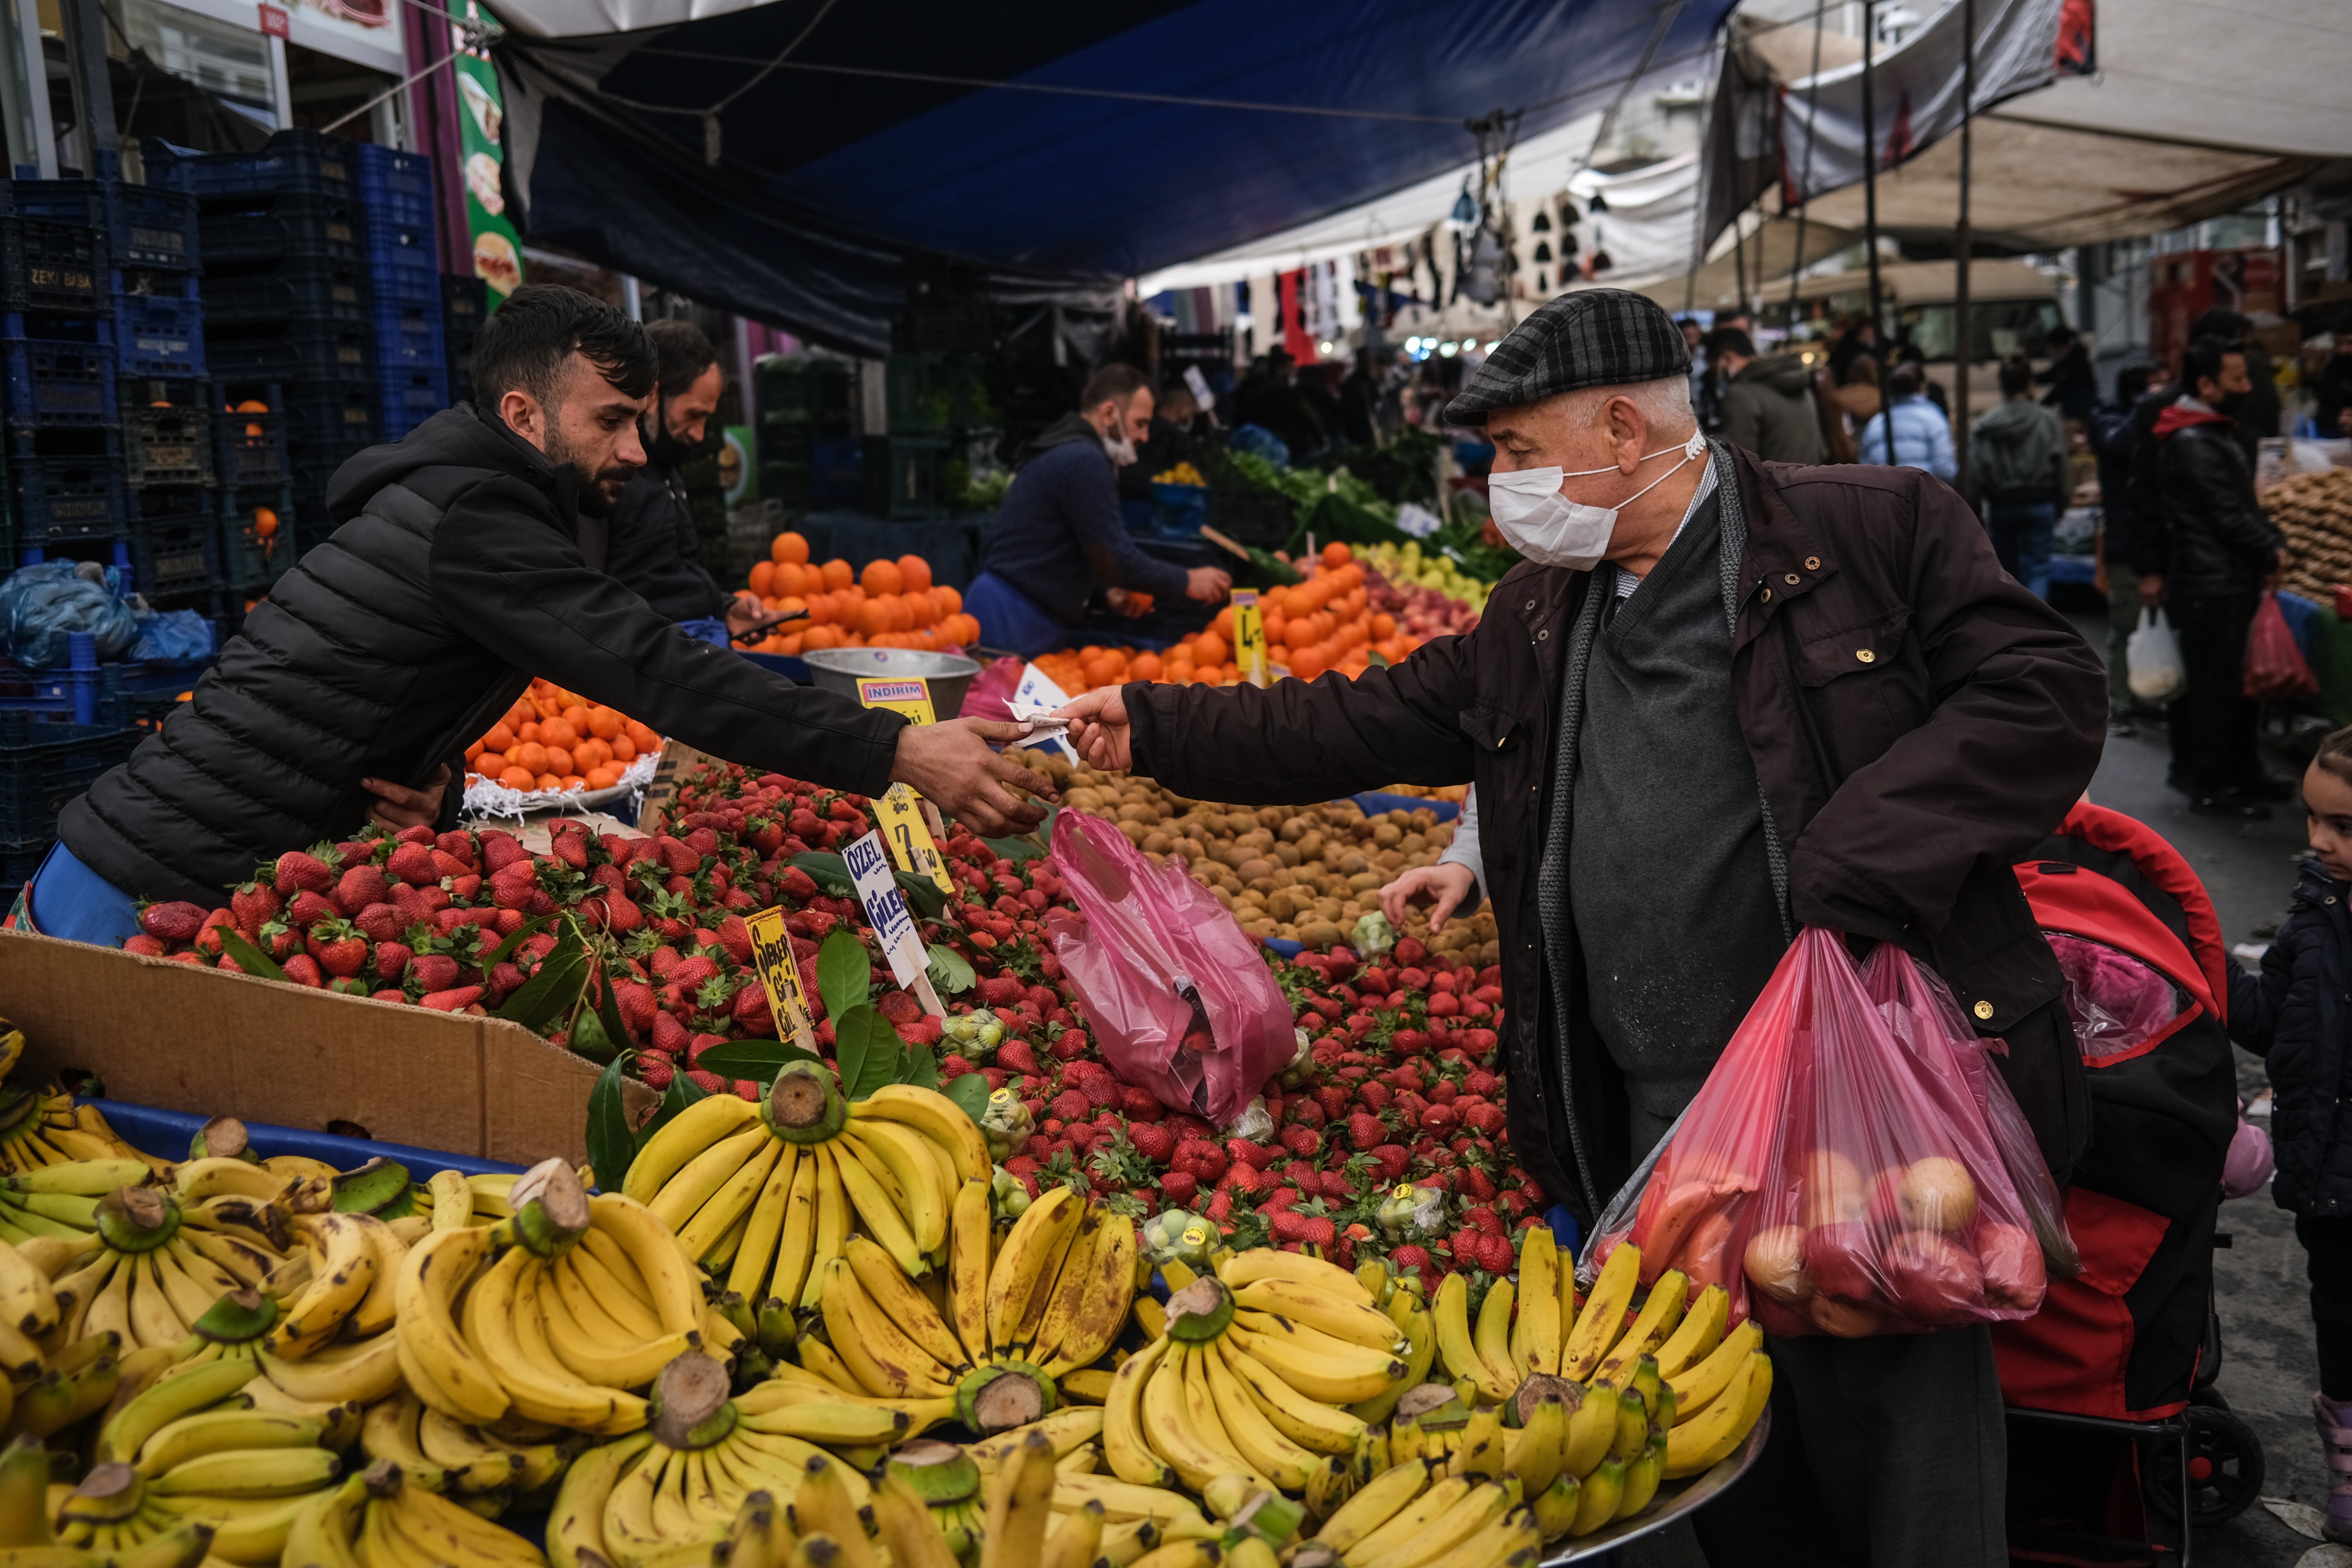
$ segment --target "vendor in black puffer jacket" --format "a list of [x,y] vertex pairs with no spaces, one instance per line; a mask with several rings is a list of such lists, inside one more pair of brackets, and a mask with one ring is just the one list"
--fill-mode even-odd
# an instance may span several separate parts
[[2306,1251],[2321,1385],[2313,1408],[2336,1479],[2326,1524],[2329,1539],[2352,1542],[2352,727],[2325,739],[2303,782],[2312,858],[2303,863],[2291,913],[2265,953],[2259,981],[2232,964],[2229,1025],[2231,1039],[2264,1058],[2273,1095],[2274,1201],[2296,1215],[2295,1235]]
[[37,870],[25,904],[35,929],[101,943],[131,935],[133,898],[224,904],[226,889],[286,851],[353,836],[369,817],[392,827],[452,823],[461,752],[540,675],[719,757],[870,795],[901,780],[984,833],[1043,816],[1003,795],[997,778],[1043,792],[1049,786],[986,749],[1026,730],[961,721],[911,730],[901,717],[794,683],[685,633],[587,556],[579,515],[605,516],[645,455],[636,431],[655,375],[645,331],[613,309],[569,289],[539,287],[517,290],[480,331],[472,366],[483,403],[443,411],[402,441],[359,453],[331,481],[329,509],[341,526],[287,574],[163,727],[63,811],[58,850]]

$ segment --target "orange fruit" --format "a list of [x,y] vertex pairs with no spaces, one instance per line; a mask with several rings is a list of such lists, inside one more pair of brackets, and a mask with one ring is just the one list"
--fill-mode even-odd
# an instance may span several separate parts
[[537,775],[534,788],[543,791],[559,791],[563,786],[561,778],[551,773],[542,773]]
[[837,557],[824,563],[822,568],[824,581],[827,589],[837,592],[850,586],[856,575],[845,560]]
[[587,788],[598,790],[613,787],[619,783],[619,774],[615,770],[605,766],[592,767],[584,777]]
[[546,721],[541,727],[540,741],[550,747],[569,750],[580,738],[582,731],[569,718],[560,717]]
[[1325,546],[1321,553],[1322,562],[1327,567],[1337,568],[1347,565],[1352,560],[1352,552],[1348,544],[1339,541],[1332,541]]
[[773,591],[775,563],[770,561],[761,561],[753,563],[748,574],[747,584],[752,593],[764,598]]
[[258,507],[255,509],[253,530],[256,537],[264,540],[273,538],[280,523],[278,515],[271,508]]
[[772,541],[771,558],[775,563],[789,563],[796,565],[807,563],[810,558],[810,548],[806,538],[795,531],[787,531],[777,534]]
[[509,760],[536,775],[547,771],[548,749],[534,739],[520,742],[509,754]]
[[517,743],[517,739],[503,722],[493,726],[478,743],[477,750],[492,752],[501,754]]
[[1148,651],[1137,655],[1129,667],[1129,676],[1135,680],[1159,681],[1165,667],[1160,655]]
[[636,748],[627,735],[620,734],[612,738],[608,742],[613,761],[619,764],[625,764],[633,759],[636,753]]
[[799,656],[804,646],[804,633],[797,632],[789,636],[772,637],[767,641],[773,646],[767,650],[788,656]]
[[1212,667],[1223,665],[1226,654],[1226,643],[1215,631],[1204,631],[1192,639],[1197,662],[1203,666]]
[[896,563],[906,591],[921,592],[930,587],[933,582],[930,564],[921,556],[909,553],[899,557]]
[[901,592],[905,585],[904,577],[896,563],[886,559],[877,559],[866,564],[858,581],[868,594],[877,595]]
[[1235,614],[1235,607],[1229,604],[1219,611],[1212,622],[1210,629],[1229,641],[1234,638]]
[[1396,623],[1393,616],[1384,612],[1371,616],[1371,630],[1376,638],[1385,641],[1395,634]]
[[612,708],[600,705],[590,711],[590,732],[598,739],[609,740],[621,732],[624,725],[623,716]]
[[1310,647],[1294,650],[1286,662],[1292,675],[1305,680],[1312,680],[1324,672],[1328,663],[1320,648]]
[[240,414],[266,414],[271,411],[265,402],[254,399],[248,399],[236,404],[233,412]]
[[933,587],[932,592],[941,596],[946,612],[952,615],[961,612],[962,604],[960,590],[951,585],[938,584]]
[[519,765],[508,765],[498,776],[498,782],[503,785],[518,790],[530,790],[536,787],[536,774]]
[[885,602],[877,598],[867,602],[860,610],[856,624],[858,628],[869,637],[888,633],[894,625],[894,618],[888,606]]

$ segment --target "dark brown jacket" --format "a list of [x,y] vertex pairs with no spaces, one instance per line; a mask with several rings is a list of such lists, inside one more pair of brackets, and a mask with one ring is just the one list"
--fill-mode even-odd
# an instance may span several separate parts
[[[2101,750],[2106,690],[2102,664],[2066,621],[2001,572],[1982,526],[1954,491],[1916,468],[1769,466],[1733,450],[1748,531],[1732,672],[1738,718],[1787,851],[1794,920],[1905,945],[1940,971],[1982,1032],[2008,1039],[2003,1068],[2061,1181],[2087,1136],[2087,1102],[2057,967],[2009,868],[2058,824],[2089,781]],[[1537,886],[1568,639],[1591,575],[1523,563],[1499,583],[1475,631],[1431,642],[1397,668],[1265,689],[1129,685],[1135,766],[1184,795],[1254,805],[1322,800],[1389,783],[1476,784],[1485,869],[1503,956],[1511,1151],[1555,1198],[1589,1214],[1632,1170],[1623,1084],[1587,1019],[1569,1019],[1566,1042],[1537,1039],[1544,987]],[[1600,1191],[1580,1194],[1569,1152],[1571,1112]],[[1695,954],[1660,954],[1662,964],[1706,962]]]

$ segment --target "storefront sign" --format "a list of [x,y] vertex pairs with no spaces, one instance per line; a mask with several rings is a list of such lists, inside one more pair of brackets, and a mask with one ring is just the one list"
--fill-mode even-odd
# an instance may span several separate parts
[[287,40],[291,37],[289,12],[277,5],[264,3],[258,5],[258,19],[259,30],[263,35]]
[[789,1028],[800,1045],[814,1049],[815,1045],[808,1007],[782,908],[779,906],[747,916],[746,924],[752,948],[752,964],[761,979],[779,1033]]

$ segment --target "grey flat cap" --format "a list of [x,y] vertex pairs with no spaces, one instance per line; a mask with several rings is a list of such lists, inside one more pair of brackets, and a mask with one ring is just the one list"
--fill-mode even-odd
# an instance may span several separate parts
[[1561,393],[1592,387],[1644,383],[1688,374],[1692,361],[1681,331],[1666,310],[1648,297],[1622,289],[1604,289],[1572,291],[1554,298],[1514,329],[1490,354],[1468,385],[1445,407],[1444,419],[1455,426],[1482,426],[1492,410],[1531,404]]

